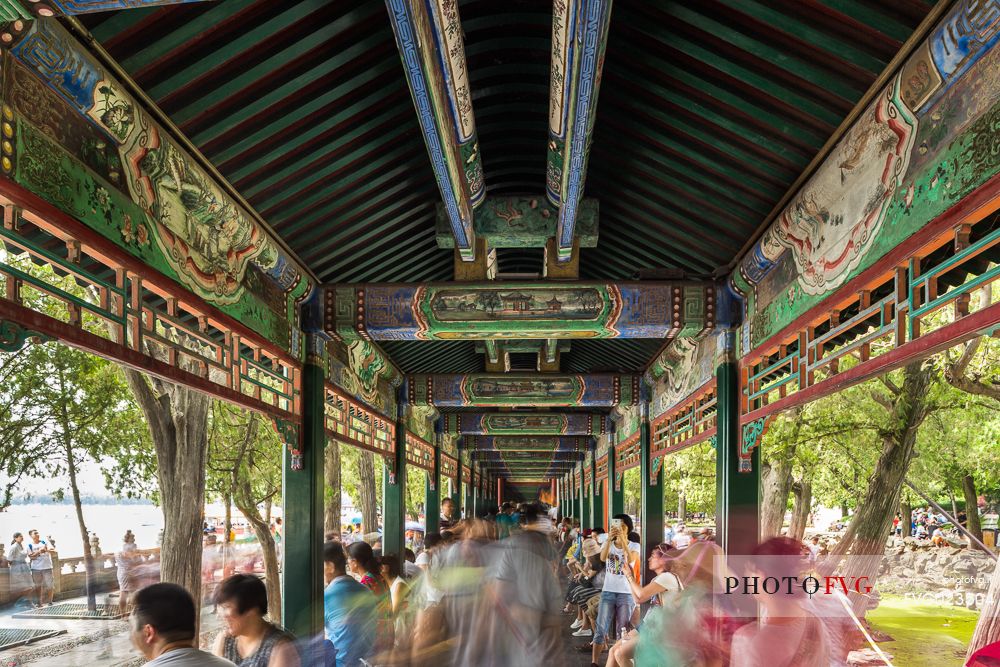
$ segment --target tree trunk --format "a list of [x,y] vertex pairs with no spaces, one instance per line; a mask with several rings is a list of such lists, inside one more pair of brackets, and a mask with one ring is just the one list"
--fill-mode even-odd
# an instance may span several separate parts
[[792,484],[792,467],[793,463],[791,457],[782,456],[780,460],[762,464],[761,479],[762,490],[760,536],[761,540],[780,535],[787,507],[788,497]]
[[204,512],[209,407],[211,403],[210,397],[191,389],[154,379],[156,394],[143,374],[130,369],[123,369],[127,382],[146,418],[157,458],[157,475],[164,525],[161,553],[161,581],[180,584],[188,590],[196,601],[201,601],[202,527]]
[[378,531],[377,505],[376,498],[374,461],[374,453],[362,449],[359,453],[359,476],[360,508],[363,526],[363,533],[369,533]]
[[900,535],[903,538],[912,536],[912,507],[908,501],[904,501],[900,503],[901,532]]
[[[976,538],[982,543],[983,537],[978,507],[978,500],[974,478],[970,475],[965,475],[963,479],[963,492],[965,501],[967,517],[966,529]],[[982,548],[974,543],[970,543],[969,547],[977,549]]]
[[84,518],[82,510],[82,503],[78,484],[76,467],[72,445],[68,441],[70,436],[65,430],[63,434],[64,442],[64,448],[67,459],[67,470],[70,483],[74,506],[83,545],[83,553],[85,568],[85,587],[88,611],[96,611],[96,570],[87,527]]
[[324,515],[324,533],[333,533],[339,537],[341,529],[341,460],[338,440],[334,439],[329,439],[326,446],[324,463],[325,493],[326,503]]
[[[854,556],[844,569],[843,575],[850,577],[866,577],[873,582],[884,553],[892,519],[899,505],[903,484],[913,458],[918,430],[927,413],[927,398],[932,370],[923,368],[921,362],[914,362],[905,367],[902,387],[890,399],[881,401],[890,413],[880,434],[883,442],[883,449],[864,496],[849,524],[843,538],[832,551],[834,556],[843,556],[849,552]],[[852,600],[856,614],[863,615],[866,609],[866,601],[861,595]]]
[[812,494],[811,480],[802,479],[795,482],[792,486],[792,491],[794,495],[794,503],[788,535],[791,538],[798,541],[802,541],[804,537],[804,532],[808,522],[808,518],[811,510]]
[[967,658],[983,647],[1000,641],[1000,560],[995,566],[983,607],[980,614],[974,633],[968,647]]
[[954,493],[953,489],[949,487],[948,492],[949,490],[949,495],[952,508],[952,516],[957,519],[959,513],[958,511],[957,502]]
[[686,496],[683,492],[679,493],[678,500],[678,521],[685,522],[687,513],[686,506]]
[[232,530],[232,494],[228,492],[224,494],[225,513],[224,520],[224,531],[225,531],[223,543],[227,544],[231,542]]
[[280,620],[281,601],[280,572],[275,541],[270,529],[269,523],[262,518],[253,502],[249,479],[241,479],[238,485],[239,491],[234,496],[234,501],[238,509],[243,513],[253,530],[262,548],[269,613],[272,619]]

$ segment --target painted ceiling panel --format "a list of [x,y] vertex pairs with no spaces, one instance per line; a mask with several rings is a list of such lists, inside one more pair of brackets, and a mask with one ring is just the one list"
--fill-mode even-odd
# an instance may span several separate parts
[[[580,279],[632,280],[645,270],[678,269],[691,278],[711,276],[730,263],[933,6],[932,0],[616,0],[613,6],[585,190],[600,206],[599,245],[581,250]],[[448,282],[453,276],[453,251],[436,247],[435,206],[440,198],[383,0],[228,0],[85,16],[82,22],[324,282]],[[462,0],[458,1],[487,194],[543,195],[545,186],[552,17],[552,3],[544,0]],[[563,372],[641,372],[663,346],[660,340],[575,341],[561,357]],[[471,342],[386,342],[383,349],[407,373],[483,372],[483,356]],[[500,274],[541,274],[541,249],[502,250],[498,256]]]

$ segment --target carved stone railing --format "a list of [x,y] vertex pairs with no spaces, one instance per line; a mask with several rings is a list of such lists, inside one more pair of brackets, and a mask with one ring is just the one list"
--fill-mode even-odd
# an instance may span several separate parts
[[[52,553],[54,599],[65,599],[84,595],[86,588],[86,571],[85,560],[83,556],[60,558],[57,551]],[[96,587],[99,592],[109,592],[118,588],[115,555],[112,551],[95,556]],[[5,560],[0,565],[0,606],[13,602],[10,586],[10,562]],[[139,550],[133,552],[134,567],[158,562],[160,557],[160,547]]]

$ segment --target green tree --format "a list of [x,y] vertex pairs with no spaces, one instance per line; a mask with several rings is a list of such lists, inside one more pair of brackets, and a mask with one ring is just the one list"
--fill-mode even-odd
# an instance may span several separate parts
[[30,399],[39,418],[44,420],[43,438],[48,441],[47,449],[50,453],[45,463],[51,475],[67,475],[83,546],[83,554],[86,568],[88,609],[96,609],[96,573],[89,533],[82,506],[79,475],[80,466],[88,459],[99,463],[112,459],[133,448],[141,448],[147,435],[140,413],[130,398],[119,369],[108,361],[65,345],[46,344],[31,346],[20,367],[22,376],[34,389]]
[[33,399],[37,374],[27,374],[23,372],[24,364],[28,363],[31,350],[29,346],[13,352],[0,354],[0,470],[4,471],[0,483],[0,513],[10,505],[13,492],[25,480],[38,476],[42,462],[48,459],[52,452],[50,439],[43,437],[44,416],[39,414]]
[[[283,444],[265,417],[220,401],[213,401],[210,419],[207,488],[226,502],[235,505],[250,524],[262,550],[267,588],[269,609],[281,610],[280,571],[275,541],[271,530],[268,506],[281,497]],[[229,524],[224,541],[229,542]]]

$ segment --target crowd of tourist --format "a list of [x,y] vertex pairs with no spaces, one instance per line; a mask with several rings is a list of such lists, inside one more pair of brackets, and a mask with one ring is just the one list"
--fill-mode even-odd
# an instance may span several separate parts
[[[807,596],[759,595],[762,612],[758,620],[719,600],[720,550],[710,529],[694,533],[681,521],[665,529],[666,540],[643,553],[631,516],[616,514],[605,525],[584,527],[539,503],[505,503],[479,519],[456,519],[453,505],[444,505],[440,531],[427,534],[421,552],[381,553],[381,544],[356,540],[347,545],[335,534],[324,544],[323,638],[296,638],[269,620],[267,585],[254,573],[231,573],[210,593],[223,627],[205,652],[196,648],[196,604],[184,589],[168,583],[136,588],[128,581],[122,590],[130,593],[132,641],[154,667],[258,667],[422,665],[557,667],[572,664],[570,634],[590,640],[581,650],[592,664],[610,667],[650,666],[751,667],[839,667],[847,664],[843,630],[812,608]],[[819,549],[818,539],[805,546],[787,537],[775,537],[757,546],[750,574],[779,578],[799,573],[794,569],[815,562]],[[16,551],[44,564],[45,543],[34,532],[29,541],[15,535]],[[122,551],[126,558],[134,542],[127,533]]]

